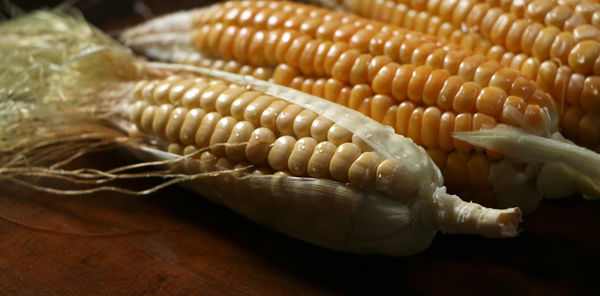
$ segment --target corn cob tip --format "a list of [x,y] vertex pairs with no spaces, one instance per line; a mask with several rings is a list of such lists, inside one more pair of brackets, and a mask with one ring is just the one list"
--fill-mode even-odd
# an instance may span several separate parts
[[437,210],[437,221],[439,229],[443,232],[449,233],[476,234],[491,238],[505,238],[517,236],[519,232],[519,225],[522,220],[522,213],[520,208],[516,207],[504,209],[497,209],[487,208],[472,202],[466,202],[454,195],[447,194],[444,187],[436,189],[434,196],[434,204]]
[[519,234],[519,225],[522,221],[522,214],[521,209],[517,207],[501,209],[486,208],[476,203],[464,201],[457,196],[446,193],[446,187],[437,188],[434,197],[434,203],[437,214],[437,223],[440,231],[448,233],[475,234],[490,238],[504,238],[513,237]]
[[[502,210],[498,215],[498,217],[496,221],[501,228],[500,233],[503,237],[514,237],[520,233],[519,225],[522,221],[522,213],[519,207],[511,208]],[[518,219],[514,218],[518,217]]]
[[134,51],[144,51],[146,55],[154,59],[163,60],[182,60],[194,62],[198,62],[202,59],[202,55],[195,51],[190,42],[188,33],[191,29],[192,22],[191,22],[194,10],[182,11],[157,18],[152,21],[123,31],[118,37],[121,42]]

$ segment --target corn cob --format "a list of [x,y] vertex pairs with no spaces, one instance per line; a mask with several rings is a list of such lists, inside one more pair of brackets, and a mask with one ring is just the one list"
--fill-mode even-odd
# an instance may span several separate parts
[[[374,32],[370,32],[366,36],[360,31],[346,37],[351,39],[348,44],[333,36],[340,24],[323,24],[323,26],[305,30],[300,29],[300,33],[314,34],[319,39],[311,40],[292,29],[284,30],[253,31],[235,26],[226,26],[221,23],[211,25],[203,25],[195,37],[194,43],[204,55],[217,55],[227,58],[233,58],[233,39],[238,44],[246,44],[247,48],[242,46],[235,58],[243,62],[249,57],[254,58],[248,62],[255,65],[285,63],[299,66],[303,73],[309,75],[332,75],[333,70],[342,69],[336,73],[343,73],[346,68],[353,67],[350,77],[346,76],[341,79],[350,79],[351,83],[356,84],[376,79],[385,83],[379,85],[378,91],[391,93],[391,81],[393,72],[383,67],[390,63],[393,70],[395,65],[391,60],[376,56],[384,53],[384,47],[375,45],[386,43],[386,38],[391,40],[390,55],[397,52],[400,47],[400,62],[419,65],[429,61],[432,68],[446,68],[450,74],[458,74],[467,81],[474,80],[485,86],[501,87],[509,95],[519,95],[529,101],[546,107],[551,114],[549,122],[540,122],[539,118],[545,116],[531,109],[531,116],[539,121],[528,123],[542,132],[548,129],[552,130],[555,123],[555,108],[548,95],[538,92],[535,85],[517,74],[479,56],[470,57],[464,61],[456,63],[451,59],[447,62],[443,62],[447,53],[448,57],[465,55],[456,51],[446,51],[424,54],[418,49],[413,52],[414,40],[432,41],[432,37],[417,34],[414,39],[406,39],[398,35],[407,32],[394,28],[387,28],[394,31],[397,36],[373,36]],[[232,3],[223,5],[221,13],[211,9],[199,12],[197,16],[192,16],[195,20],[194,26],[204,18],[211,18],[207,22],[219,20],[219,16],[239,16],[224,19],[228,22],[242,22],[244,13],[231,9]],[[149,47],[145,40],[152,39],[162,43],[160,35],[152,34],[153,28],[139,28],[127,32],[123,38],[133,40],[132,46]],[[286,3],[269,3],[269,7],[275,7],[286,11],[298,5]],[[357,57],[357,52],[352,47],[368,51],[373,56],[363,55],[352,67],[352,59]],[[169,26],[186,26],[185,23],[177,23],[177,19],[186,19],[173,16],[162,20],[167,23],[172,20],[178,24]],[[155,57],[165,60],[172,60],[167,52]],[[257,5],[264,2],[242,2],[240,6]],[[321,10],[312,9],[310,14],[319,15],[326,13]],[[334,43],[325,42],[322,47],[320,40],[330,37]],[[365,21],[353,20],[354,25],[364,25]],[[179,47],[191,48],[188,40],[187,44],[178,44]],[[326,20],[335,16],[330,14],[321,17]],[[253,24],[253,28],[259,28],[265,24]],[[423,72],[423,78],[427,78],[427,72]],[[366,50],[361,44],[368,44]],[[267,38],[266,45],[261,44]],[[374,65],[368,65],[372,59]],[[145,29],[151,33],[144,34]],[[228,14],[229,9],[235,12]]]
[[489,1],[485,3],[476,3],[472,1],[442,1],[397,3],[393,1],[343,1],[350,10],[369,17],[419,31],[435,34],[442,39],[482,54],[499,61],[504,65],[520,70],[527,77],[538,82],[541,87],[552,95],[561,108],[561,127],[568,138],[576,142],[596,149],[600,143],[596,127],[600,122],[599,96],[597,90],[600,86],[600,79],[594,65],[599,61],[598,54],[600,30],[594,26],[593,14],[597,13],[598,4],[588,2],[580,2],[560,5],[553,1],[516,2],[514,6],[507,2]]
[[[359,113],[310,95],[253,78],[202,67],[148,63],[138,60],[119,45],[78,19],[65,15],[37,13],[0,25],[0,54],[9,59],[0,66],[1,73],[11,73],[0,102],[3,125],[9,129],[0,131],[0,176],[4,179],[61,194],[77,194],[105,189],[127,191],[113,187],[98,187],[87,190],[64,190],[35,186],[20,177],[41,173],[46,177],[64,178],[76,182],[92,179],[93,186],[99,186],[108,180],[131,177],[135,174],[121,174],[127,167],[108,171],[59,169],[66,152],[79,154],[99,147],[97,142],[123,145],[151,162],[132,166],[159,165],[168,166],[166,171],[142,173],[181,181],[211,200],[225,205],[253,220],[294,237],[333,249],[362,253],[378,253],[400,256],[420,252],[430,244],[437,229],[448,232],[481,234],[490,237],[514,236],[520,216],[519,208],[497,210],[466,202],[445,193],[440,172],[422,148]],[[33,84],[21,89],[23,80]],[[175,75],[172,70],[189,71]],[[40,159],[34,156],[39,153],[47,155]],[[55,161],[54,166],[40,161]]]
[[[314,24],[312,29],[303,30],[300,24],[299,32],[314,36],[318,40],[329,40],[334,43],[316,49],[309,41],[304,45],[303,36],[294,36],[293,27],[288,30],[278,32],[276,27],[272,30],[265,31],[274,42],[283,39],[290,40],[284,43],[277,43],[277,48],[265,48],[264,57],[271,63],[287,63],[295,66],[299,65],[305,75],[333,75],[334,71],[342,74],[335,77],[342,80],[349,79],[352,84],[377,80],[385,82],[392,78],[384,71],[377,73],[390,61],[376,56],[386,55],[402,64],[409,63],[420,65],[426,64],[434,69],[444,68],[452,75],[458,75],[465,80],[478,82],[482,87],[489,86],[501,87],[510,95],[520,95],[529,101],[531,95],[536,94],[532,101],[549,100],[547,96],[541,99],[536,91],[537,87],[509,70],[505,70],[496,63],[479,56],[470,57],[450,48],[441,48],[444,44],[433,44],[434,40],[431,36],[415,34],[404,31],[375,24],[371,24],[373,28],[390,31],[391,35],[386,33],[374,35],[374,30],[356,30],[365,25],[364,21],[350,18],[346,20],[339,15],[330,13],[323,16],[323,20],[341,18],[341,22],[322,22],[321,26]],[[218,24],[208,32],[199,33],[195,43],[204,52],[217,50],[223,53],[223,43],[215,47],[209,40],[205,43],[202,37],[218,31]],[[343,75],[344,70],[352,66],[352,58],[358,58],[356,51],[345,48],[344,42],[364,53],[370,53],[376,65],[369,72],[365,68],[372,59],[360,55],[360,62],[354,63],[355,71],[351,71],[349,77]],[[224,31],[222,40],[230,40],[236,33],[235,26],[228,26],[229,33]],[[390,92],[389,82],[381,87],[379,92]],[[451,59],[445,63],[445,57],[463,56],[456,62]],[[505,79],[514,79],[514,85],[498,82]],[[544,102],[552,114],[555,110],[550,102]],[[236,22],[237,18],[225,19],[225,23]],[[354,23],[349,30],[345,23]],[[279,9],[285,10],[287,6],[281,4]],[[254,28],[260,28],[261,24],[254,24]],[[289,52],[285,57],[280,53]],[[205,22],[215,22],[214,18]],[[201,30],[207,30],[207,26],[203,26]],[[204,21],[198,20],[195,25]],[[520,89],[527,88],[525,93]],[[340,65],[335,70],[336,63]],[[236,35],[235,38],[244,39]],[[298,59],[299,52],[303,52]],[[322,55],[329,55],[327,59]],[[270,7],[276,6],[270,3]]]
[[[416,191],[422,175],[415,179],[398,169],[398,164],[391,159],[382,159],[361,139],[338,124],[310,110],[303,110],[299,106],[234,85],[225,88],[221,82],[210,82],[195,80],[195,85],[189,89],[196,99],[192,101],[186,91],[178,101],[169,91],[170,104],[154,105],[164,102],[164,95],[151,89],[166,84],[179,85],[180,81],[172,77],[164,81],[142,82],[138,87],[138,100],[130,110],[130,120],[138,126],[141,131],[149,132],[155,136],[173,141],[167,148],[172,153],[192,153],[207,145],[211,148],[200,155],[200,171],[223,170],[247,166],[249,162],[255,165],[268,165],[258,173],[269,172],[276,175],[282,175],[332,179],[350,184],[367,191],[382,191],[394,199]],[[294,203],[304,211],[310,210],[294,197]],[[409,153],[412,162],[416,155],[401,147],[402,154]],[[242,208],[241,212],[251,216],[253,209]],[[186,109],[198,105],[202,107],[189,110],[184,116]],[[204,89],[200,94],[195,88]],[[264,126],[276,126],[273,130]],[[262,123],[263,127],[252,129]],[[326,233],[327,238],[334,233]],[[225,147],[215,146],[224,143]],[[339,107],[332,107],[338,112]],[[347,117],[342,114],[339,118]]]
[[[144,48],[151,45],[136,40],[151,40],[161,42],[161,28],[179,27],[179,32],[190,31],[189,40],[179,45],[207,57],[227,58],[256,65],[277,65],[272,81],[328,99],[360,111],[395,128],[398,133],[411,137],[417,144],[424,145],[445,175],[449,188],[479,202],[502,207],[508,204],[516,204],[532,211],[543,194],[555,196],[552,190],[534,188],[525,183],[549,183],[542,180],[523,182],[525,178],[537,178],[540,167],[518,166],[514,158],[504,158],[490,146],[478,147],[451,137],[451,133],[493,128],[499,122],[523,127],[532,132],[544,135],[551,135],[555,123],[552,100],[532,83],[512,70],[495,68],[493,61],[477,69],[478,64],[486,61],[484,57],[466,55],[457,50],[447,52],[449,56],[466,56],[473,62],[453,63],[448,57],[446,68],[442,65],[433,70],[435,63],[423,66],[401,65],[391,61],[405,54],[404,61],[410,61],[420,54],[410,50],[412,39],[403,35],[404,30],[353,17],[291,3],[240,2],[236,3],[229,2],[202,10],[165,17],[125,32],[123,39],[133,47],[147,54]],[[392,33],[382,36],[365,35],[362,29],[327,23],[327,19],[339,19],[343,21],[350,22]],[[282,13],[290,14],[295,10],[304,14],[322,18],[305,22],[291,15],[289,23],[283,19]],[[386,48],[404,49],[402,41],[407,45],[404,51],[391,58],[392,51],[387,55],[373,56],[373,52],[382,54]],[[426,40],[435,46],[442,47],[433,37],[416,33],[416,40]],[[174,53],[167,52],[154,52],[154,57],[168,60]],[[519,200],[515,200],[515,191],[503,189],[509,184],[519,192]],[[237,26],[259,19],[250,28]],[[524,176],[505,181],[510,174]],[[278,15],[272,22],[269,14]],[[279,29],[278,25],[296,29]],[[259,30],[271,26],[272,30]],[[239,47],[231,44],[245,44]],[[380,44],[394,44],[387,47]]]

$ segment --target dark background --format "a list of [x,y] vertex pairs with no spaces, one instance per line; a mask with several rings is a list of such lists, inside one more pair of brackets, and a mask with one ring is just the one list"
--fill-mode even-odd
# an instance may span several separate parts
[[[93,24],[105,30],[110,31],[118,30],[126,26],[135,24],[149,18],[178,10],[189,9],[213,3],[219,1],[211,0],[173,0],[169,1],[153,0],[79,0],[75,1],[74,6],[83,12],[87,20]],[[60,0],[18,0],[11,3],[27,11],[43,8],[51,8],[68,1]],[[4,0],[0,0],[0,7],[5,12],[10,10]]]
[[[136,197],[113,193],[66,197],[42,193],[5,182],[0,182],[0,295],[7,295],[250,295],[329,295],[378,293],[441,295],[577,295],[598,293],[600,231],[600,204],[583,200],[578,197],[544,202],[533,215],[526,217],[521,235],[515,239],[489,240],[478,237],[454,235],[438,235],[430,249],[421,254],[404,258],[345,254],[313,246],[270,231],[252,223],[224,208],[213,204],[192,193],[178,187],[171,187],[149,196]],[[89,0],[76,3],[90,21],[105,30],[114,33],[124,27],[170,11],[198,6],[206,1],[171,1]],[[108,151],[85,157],[76,165],[113,167],[130,162],[132,156],[122,151]],[[43,6],[50,7],[61,1],[18,1],[17,5],[28,10]],[[134,188],[148,187],[148,183],[139,181],[129,184]],[[2,10],[5,16],[9,10],[5,5]]]

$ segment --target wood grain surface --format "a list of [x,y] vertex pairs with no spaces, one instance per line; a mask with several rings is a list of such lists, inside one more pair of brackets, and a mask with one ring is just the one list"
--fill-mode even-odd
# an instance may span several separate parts
[[[591,295],[600,293],[598,285],[600,258],[600,204],[584,200],[579,197],[544,202],[533,215],[526,217],[520,237],[503,240],[490,240],[478,237],[458,235],[438,235],[429,249],[421,254],[404,258],[352,255],[316,247],[265,229],[222,207],[206,201],[200,196],[176,186],[170,187],[151,195],[139,197],[107,192],[81,196],[59,196],[35,191],[4,181],[0,183],[0,295],[360,295],[373,294],[468,295]],[[141,21],[143,16],[132,9],[135,1],[82,1],[78,5],[94,23],[109,31]],[[133,161],[130,155],[122,151],[108,151],[90,155],[78,161],[77,165],[112,167]],[[197,5],[199,1],[145,1],[145,7],[157,14]],[[158,180],[129,182],[130,188],[143,188],[155,184]],[[38,7],[44,1],[23,1],[23,7],[30,9]]]
[[[148,196],[137,197],[113,193],[103,193],[81,196],[57,196],[27,189],[4,181],[0,186],[0,295],[325,295],[338,295],[393,291],[399,294],[446,295],[562,295],[593,294],[600,291],[596,285],[600,260],[598,253],[600,221],[597,217],[600,210],[600,204],[575,198],[557,201],[545,201],[533,215],[526,217],[521,235],[513,239],[490,240],[474,236],[452,235],[438,235],[430,249],[421,254],[404,258],[345,254],[313,246],[265,229],[218,205],[210,203],[192,192],[174,186]],[[76,165],[111,167],[131,162],[131,155],[118,151],[93,154],[83,159]],[[129,187],[141,189],[159,182],[155,180],[130,182]]]

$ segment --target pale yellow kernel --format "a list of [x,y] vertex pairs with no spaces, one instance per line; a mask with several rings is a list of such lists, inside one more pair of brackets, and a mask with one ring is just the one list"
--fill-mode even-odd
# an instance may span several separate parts
[[220,119],[216,124],[209,141],[210,148],[213,153],[218,156],[225,156],[225,144],[230,135],[234,125],[237,123],[237,120],[232,117],[228,116]]
[[168,140],[173,141],[179,141],[179,137],[181,128],[185,119],[185,117],[188,112],[187,108],[179,107],[174,109],[171,113],[166,126],[165,131],[165,135]]
[[205,82],[196,83],[184,92],[181,98],[181,103],[184,107],[191,108],[196,108],[200,106],[200,97],[204,92],[205,90],[209,88],[209,84]]
[[146,107],[142,113],[140,120],[140,124],[141,130],[145,132],[148,132],[152,131],[152,125],[154,118],[154,114],[156,110],[159,107],[152,105]]
[[319,142],[315,147],[309,161],[306,169],[309,176],[317,178],[326,177],[329,175],[329,166],[333,155],[337,148],[337,146],[330,142]]
[[294,104],[290,104],[281,111],[278,116],[276,120],[276,124],[277,128],[282,135],[294,135],[293,128],[293,123],[296,117],[300,112],[304,110],[303,108],[299,106]]
[[222,117],[219,113],[215,112],[211,112],[202,117],[202,119],[196,131],[194,139],[196,146],[203,148],[209,145],[210,138],[217,123]]
[[231,105],[235,99],[237,99],[240,95],[246,91],[244,88],[231,86],[227,89],[218,96],[215,103],[215,107],[216,111],[224,115],[230,115]]
[[201,107],[208,112],[216,110],[216,101],[220,94],[229,88],[225,83],[217,83],[212,85],[201,94],[200,99],[200,107]]
[[267,128],[261,127],[254,130],[250,136],[247,143],[245,150],[245,156],[248,161],[255,164],[265,164],[267,161],[267,157],[270,150],[270,146],[275,140],[275,135],[272,130]]
[[348,170],[348,180],[349,182],[362,188],[373,188],[375,183],[376,175],[377,168],[380,162],[379,156],[373,152],[364,152],[351,164]]
[[246,91],[237,98],[232,102],[231,106],[230,115],[239,120],[243,120],[245,111],[246,111],[246,107],[258,97],[264,94],[256,91]]
[[283,100],[276,100],[270,104],[262,113],[260,117],[260,125],[267,128],[275,131],[277,130],[276,121],[278,116],[281,111],[289,105],[289,103]]
[[329,163],[329,173],[333,179],[342,182],[347,182],[348,170],[351,164],[358,158],[361,153],[361,149],[357,146],[351,143],[345,143],[339,146],[338,146]]
[[164,104],[158,107],[154,113],[154,118],[152,122],[152,130],[154,134],[161,138],[166,138],[165,132],[168,121],[169,121],[170,115],[173,109],[173,104]]
[[179,136],[179,140],[184,144],[189,145],[195,143],[195,137],[197,130],[199,127],[202,119],[207,113],[203,110],[198,108],[194,108],[189,111],[185,116],[182,124],[180,130]]
[[183,154],[183,147],[181,144],[177,143],[170,143],[167,147],[167,151],[170,153],[181,155]]
[[148,105],[147,101],[140,100],[138,101],[137,101],[131,106],[129,114],[129,118],[131,122],[139,126],[141,122],[142,115]]
[[255,129],[254,125],[249,122],[245,121],[241,121],[236,123],[233,127],[227,140],[227,144],[225,147],[225,152],[228,158],[234,161],[241,161],[245,159],[245,155],[246,147],[250,138],[251,134]]
[[306,137],[300,139],[295,143],[293,148],[289,156],[288,163],[288,167],[290,171],[295,175],[299,176],[303,176],[307,174],[307,169],[308,163],[315,147],[317,145],[317,141],[314,138]]
[[295,117],[292,128],[295,136],[298,138],[309,137],[310,135],[311,126],[314,120],[318,116],[315,112],[308,110],[303,110]]
[[248,121],[253,124],[257,126],[260,124],[261,117],[264,110],[272,103],[276,100],[274,97],[267,95],[261,95],[254,100],[246,106],[244,113],[244,120]]
[[336,145],[340,145],[347,142],[350,142],[352,137],[352,133],[348,130],[340,125],[336,123],[331,126],[327,134],[327,140],[331,142]]
[[323,116],[318,116],[318,117],[314,119],[311,125],[310,129],[311,137],[315,138],[316,140],[320,142],[328,140],[327,139],[328,133],[330,129],[333,125],[333,121],[332,121],[327,118]]
[[268,153],[267,159],[270,166],[275,170],[279,171],[283,171],[288,170],[288,159],[291,152],[296,142],[296,139],[290,136],[283,136],[278,138],[274,141],[270,150]]

